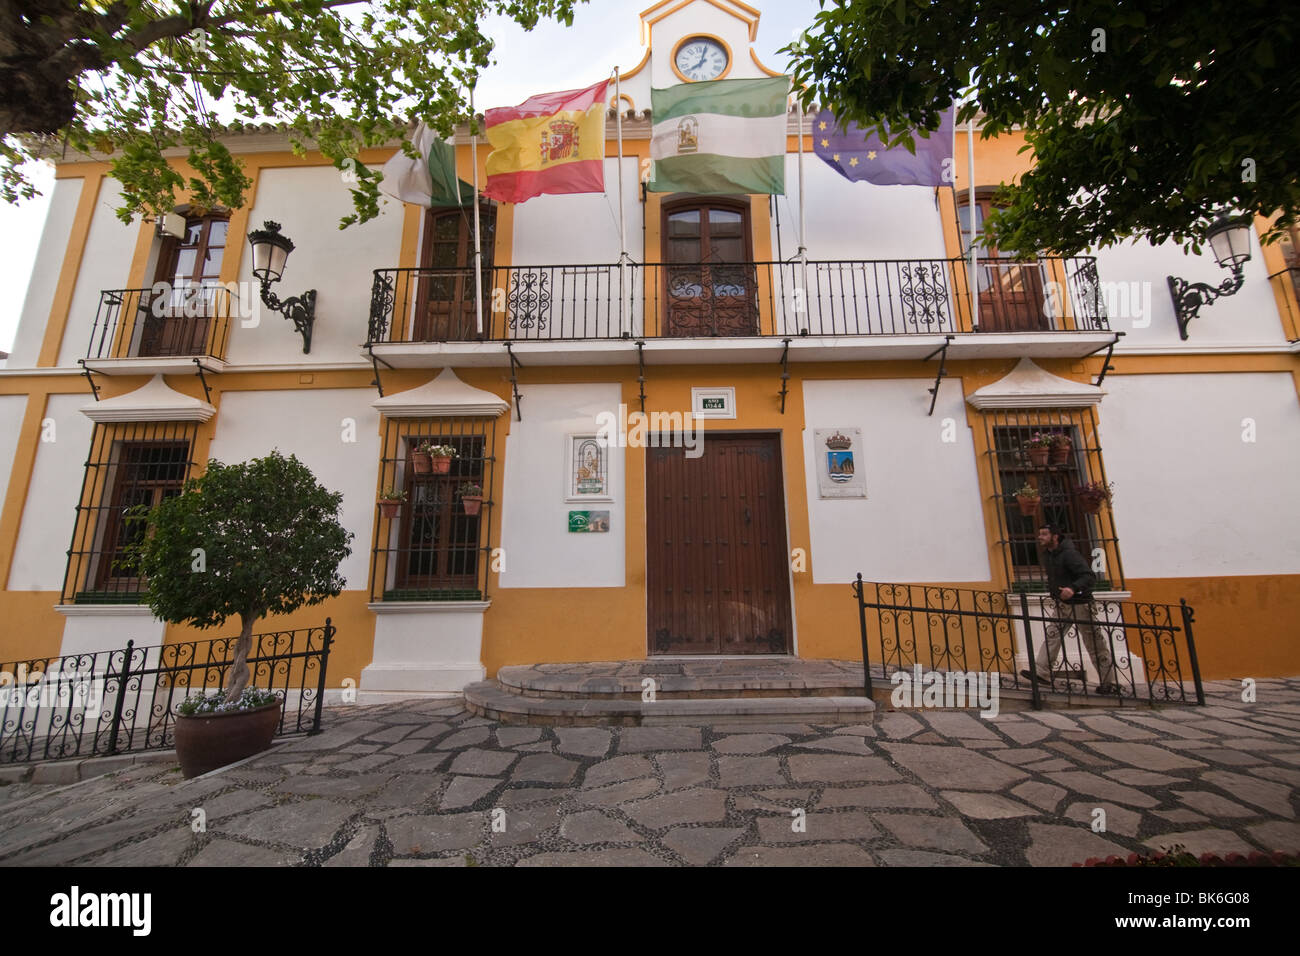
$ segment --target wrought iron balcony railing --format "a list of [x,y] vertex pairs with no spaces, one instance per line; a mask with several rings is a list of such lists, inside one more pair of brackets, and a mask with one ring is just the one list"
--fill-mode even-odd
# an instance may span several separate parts
[[197,285],[189,287],[106,290],[102,292],[86,355],[87,359],[209,356],[224,360],[229,328],[232,293],[223,285]]
[[992,332],[1074,332],[1108,330],[1093,257],[1045,257],[1024,262],[1001,259],[981,260],[976,271],[976,295],[972,298],[969,263],[965,259],[772,262],[505,266],[484,270],[482,278],[483,328],[479,330],[473,268],[399,268],[374,270],[367,344],[475,341],[766,336],[844,336]]

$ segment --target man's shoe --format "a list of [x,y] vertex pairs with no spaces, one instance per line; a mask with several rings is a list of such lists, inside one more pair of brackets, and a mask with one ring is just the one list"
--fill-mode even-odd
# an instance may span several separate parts
[[1118,684],[1110,683],[1102,683],[1097,688],[1096,694],[1104,696],[1119,695],[1121,690]]
[[[1053,679],[1050,677],[1045,677],[1039,674],[1037,677],[1038,682],[1048,685],[1049,687],[1053,686]],[[1034,676],[1029,669],[1023,669],[1020,673],[1023,678],[1032,682],[1034,680]]]

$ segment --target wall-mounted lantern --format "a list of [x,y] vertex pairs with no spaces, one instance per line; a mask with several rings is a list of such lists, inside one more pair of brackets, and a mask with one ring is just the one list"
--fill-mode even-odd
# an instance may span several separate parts
[[1230,269],[1232,274],[1217,288],[1205,283],[1190,283],[1173,275],[1167,277],[1181,338],[1188,339],[1187,327],[1191,320],[1196,317],[1201,307],[1213,303],[1217,298],[1232,295],[1240,289],[1244,279],[1243,266],[1250,258],[1250,234],[1253,220],[1248,216],[1229,217],[1221,215],[1208,229],[1207,238],[1220,268]]
[[281,224],[266,220],[263,229],[252,231],[248,236],[253,252],[252,275],[261,282],[261,297],[264,304],[271,309],[279,312],[294,325],[295,330],[303,336],[305,354],[310,352],[316,295],[316,290],[310,290],[300,296],[292,297],[282,302],[270,288],[271,283],[280,281],[288,255],[294,248],[294,243],[287,237],[280,234]]

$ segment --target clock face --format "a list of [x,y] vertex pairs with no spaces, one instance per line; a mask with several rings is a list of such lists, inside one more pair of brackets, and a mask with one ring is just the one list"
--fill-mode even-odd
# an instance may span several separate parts
[[683,42],[677,50],[674,60],[677,69],[689,82],[714,80],[726,70],[728,63],[728,55],[725,49],[718,41],[703,37],[694,37]]

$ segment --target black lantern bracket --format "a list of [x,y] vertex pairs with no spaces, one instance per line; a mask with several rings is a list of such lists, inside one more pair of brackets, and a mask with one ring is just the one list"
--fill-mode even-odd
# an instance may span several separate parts
[[1207,283],[1191,283],[1178,277],[1168,276],[1167,280],[1173,301],[1175,316],[1182,340],[1188,340],[1188,326],[1193,318],[1198,317],[1200,308],[1211,304],[1219,298],[1235,294],[1242,286],[1244,279],[1244,269],[1242,264],[1233,267],[1232,274],[1216,288]]
[[[303,353],[309,355],[315,316],[317,290],[309,290],[301,295],[281,300],[271,289],[272,282],[278,282],[281,276],[274,272],[260,272],[255,267],[254,274],[260,280],[261,300],[266,307],[279,313],[293,324],[294,330],[303,336]],[[284,258],[294,249],[293,241],[280,233],[281,224],[267,220],[262,229],[251,232],[248,237],[255,249],[260,244],[266,243],[282,249]]]

